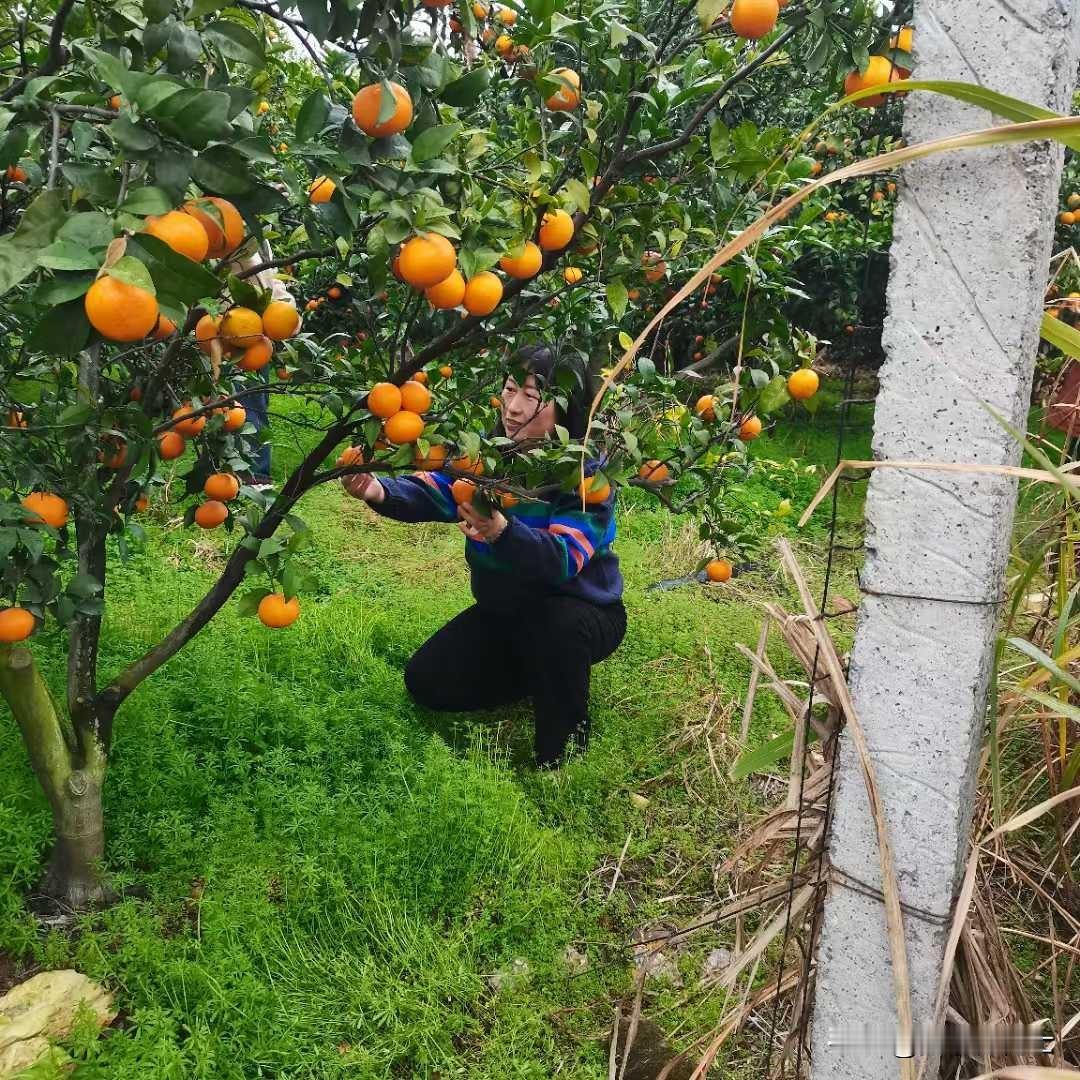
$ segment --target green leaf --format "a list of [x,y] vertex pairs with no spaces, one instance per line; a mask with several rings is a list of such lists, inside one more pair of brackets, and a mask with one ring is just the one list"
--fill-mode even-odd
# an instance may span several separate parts
[[114,231],[110,219],[104,214],[96,212],[75,213],[68,218],[57,234],[57,239],[66,241],[95,250],[104,250],[114,237]]
[[296,6],[299,11],[306,30],[313,34],[320,41],[324,40],[330,32],[333,20],[332,12],[328,12],[326,0],[296,0]]
[[177,203],[181,200],[190,178],[194,155],[187,151],[166,147],[153,157],[152,163],[153,177],[157,185],[167,190]]
[[62,274],[41,281],[34,293],[34,303],[40,306],[53,307],[84,295],[94,280],[94,273],[79,273],[70,275]]
[[76,202],[80,197],[85,197],[95,204],[106,206],[114,206],[119,192],[119,179],[113,176],[99,165],[66,163],[60,166],[62,174],[76,192],[71,201]]
[[414,163],[421,163],[439,156],[444,150],[462,130],[462,124],[454,123],[430,128],[422,132],[412,144],[411,157]]
[[578,209],[586,213],[589,209],[591,198],[589,189],[581,180],[573,178],[567,181],[564,189],[568,198],[568,202],[574,204],[563,207],[572,214]]
[[224,136],[229,130],[228,121],[231,99],[227,93],[206,90],[187,89],[169,95],[147,112],[169,132],[197,149],[203,149],[211,140]]
[[148,21],[152,23],[160,22],[164,19],[171,13],[173,5],[173,0],[143,0],[143,11]]
[[233,147],[223,144],[217,144],[204,151],[194,160],[192,171],[193,179],[204,189],[219,195],[240,195],[252,189],[253,182],[249,173],[247,159]]
[[109,124],[109,132],[119,147],[124,150],[130,155],[143,155],[152,150],[159,145],[159,139],[155,133],[142,125],[134,123],[127,115],[122,114]]
[[144,233],[128,238],[126,252],[138,259],[149,269],[161,302],[170,302],[179,307],[186,307],[219,293],[221,284],[217,276],[200,264],[174,251],[166,244],[157,238]]
[[73,357],[88,343],[91,328],[86,316],[82,298],[77,298],[50,309],[33,329],[26,343],[28,351],[63,357]]
[[1080,332],[1060,319],[1051,317],[1048,313],[1044,312],[1040,328],[1040,334],[1043,339],[1069,356],[1080,360]]
[[263,588],[250,591],[243,595],[238,602],[237,609],[239,615],[243,617],[251,617],[256,615],[260,603],[266,596],[272,594],[270,589]]
[[304,143],[314,140],[321,132],[326,125],[329,116],[330,104],[324,93],[320,91],[316,91],[307,97],[300,109],[296,119],[295,132],[295,142]]
[[170,72],[179,73],[191,68],[199,59],[203,49],[201,37],[196,31],[182,23],[176,23],[170,31],[167,43],[167,67]]
[[[740,754],[733,763],[730,770],[730,775],[733,780],[741,780],[752,774],[767,771],[778,763],[790,757],[794,746],[794,731],[790,731],[772,739],[760,746]],[[808,732],[808,741],[813,742],[818,738],[816,731],[811,728]]]
[[442,100],[453,107],[467,107],[474,104],[490,83],[491,73],[488,68],[482,66],[474,69],[465,75],[448,84],[441,93]]
[[141,216],[158,215],[166,213],[174,207],[175,203],[171,195],[161,187],[148,186],[134,189],[119,209],[129,213]]
[[156,288],[149,270],[145,264],[130,255],[125,255],[107,269],[106,274],[128,284],[156,295]]
[[237,23],[227,20],[217,20],[205,27],[203,33],[221,52],[226,57],[259,68],[265,66],[265,57],[262,44],[251,31]]
[[625,312],[628,300],[628,291],[622,280],[613,280],[606,286],[606,297],[608,307],[616,321],[620,320]]
[[777,375],[761,390],[757,403],[758,412],[767,415],[778,410],[790,400],[785,379],[783,375]]
[[28,207],[14,232],[0,237],[0,296],[32,274],[36,267],[39,252],[51,243],[67,218],[64,209],[65,195],[58,190],[42,192]]
[[58,239],[39,253],[38,262],[40,266],[55,270],[77,271],[82,270],[95,270],[100,266],[102,258],[81,245]]

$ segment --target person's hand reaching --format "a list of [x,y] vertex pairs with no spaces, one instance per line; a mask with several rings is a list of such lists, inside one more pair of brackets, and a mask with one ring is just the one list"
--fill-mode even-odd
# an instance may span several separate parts
[[498,540],[507,526],[507,519],[497,510],[493,510],[489,516],[481,514],[468,503],[463,503],[458,506],[459,521],[458,526],[465,536],[475,541],[491,544]]
[[342,484],[347,493],[356,498],[361,499],[373,505],[381,504],[386,496],[385,489],[377,477],[369,473],[358,473],[341,477]]

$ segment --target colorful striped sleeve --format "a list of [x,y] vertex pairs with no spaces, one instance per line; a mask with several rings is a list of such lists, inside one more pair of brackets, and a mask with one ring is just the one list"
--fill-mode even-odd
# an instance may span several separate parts
[[505,530],[491,548],[499,559],[512,566],[525,577],[551,584],[558,584],[577,577],[597,552],[605,551],[614,540],[614,493],[602,503],[591,505],[584,509],[578,496],[561,497],[553,507],[550,520],[545,527],[531,527],[519,518],[511,518]]
[[400,521],[413,523],[427,521],[453,522],[457,520],[457,507],[451,493],[451,478],[442,471],[429,471],[391,478],[380,478],[386,493],[385,501],[372,507],[376,512],[385,517]]

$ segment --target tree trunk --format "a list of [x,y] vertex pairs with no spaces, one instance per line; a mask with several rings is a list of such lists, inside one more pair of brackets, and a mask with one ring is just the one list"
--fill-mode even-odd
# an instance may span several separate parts
[[112,896],[104,881],[101,866],[104,850],[104,838],[101,793],[108,761],[102,747],[90,730],[80,729],[79,736],[58,709],[27,648],[0,646],[0,694],[7,702],[19,726],[36,776],[52,807],[54,822],[54,846],[39,890],[66,908],[82,910],[109,902]]

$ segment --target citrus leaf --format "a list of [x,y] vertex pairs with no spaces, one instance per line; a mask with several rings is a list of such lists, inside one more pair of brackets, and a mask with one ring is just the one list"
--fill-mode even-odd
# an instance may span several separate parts
[[616,280],[609,283],[606,288],[606,298],[609,309],[616,320],[620,320],[625,312],[628,300],[628,293],[626,287],[621,280]]
[[39,253],[38,264],[48,269],[72,271],[85,270],[95,270],[101,265],[101,257],[82,245],[58,239]]
[[14,232],[0,237],[0,295],[4,294],[31,274],[36,267],[39,252],[51,243],[66,219],[64,208],[65,197],[58,189],[41,193],[28,207]]
[[227,58],[236,60],[254,67],[262,67],[266,63],[262,45],[252,32],[237,23],[226,20],[217,20],[204,28],[203,33],[220,51]]
[[462,124],[455,123],[429,128],[421,133],[412,144],[411,156],[414,163],[422,163],[438,156],[462,130]]
[[127,252],[140,260],[149,270],[161,300],[182,308],[218,294],[221,284],[218,278],[202,265],[176,252],[156,237],[141,233],[127,239]]
[[82,299],[77,298],[47,311],[31,333],[25,346],[30,351],[65,357],[75,356],[86,345],[90,335],[90,325],[86,316]]
[[329,101],[321,91],[316,91],[305,100],[297,116],[295,128],[295,140],[299,143],[306,143],[317,137],[326,125],[330,109]]
[[119,209],[135,215],[144,216],[165,214],[173,208],[174,201],[168,192],[159,187],[149,186],[137,188],[132,192]]
[[150,271],[142,262],[130,255],[125,255],[107,269],[107,274],[125,283],[144,290],[156,295],[156,289]]
[[461,77],[451,82],[442,90],[441,97],[444,102],[455,107],[466,107],[472,105],[487,88],[491,79],[491,71],[486,67],[478,67]]
[[199,155],[193,163],[192,172],[193,179],[204,189],[220,195],[240,195],[251,190],[253,183],[248,171],[248,161],[236,148],[223,144],[215,144]]

